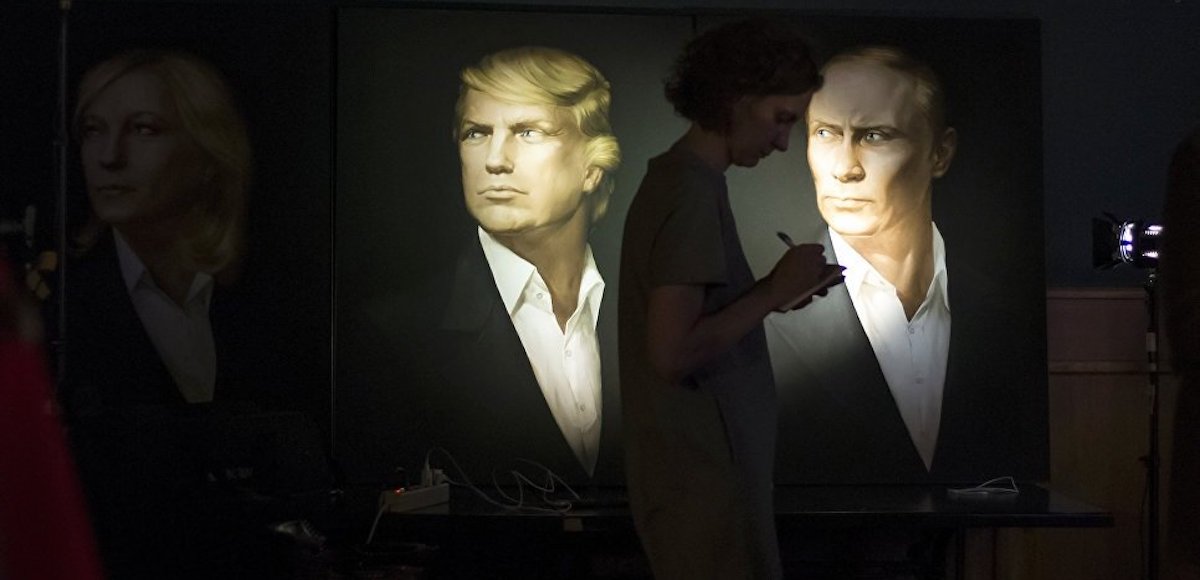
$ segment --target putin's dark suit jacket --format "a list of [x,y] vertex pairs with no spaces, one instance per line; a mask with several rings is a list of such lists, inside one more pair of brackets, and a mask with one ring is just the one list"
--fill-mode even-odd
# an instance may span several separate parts
[[[908,433],[844,284],[799,311],[769,316],[766,327],[780,403],[777,482],[788,483],[978,483],[996,476],[1012,475],[1024,479],[1045,477],[1047,466],[1047,417],[1044,359],[1025,346],[1042,330],[1015,328],[1006,323],[1005,289],[993,287],[981,266],[960,260],[947,240],[948,290],[952,324],[939,434],[933,465],[927,470]],[[835,259],[827,232],[824,237],[827,259]]]
[[[340,357],[338,402],[339,446],[352,479],[378,479],[395,467],[418,469],[430,447],[446,448],[474,481],[489,483],[494,469],[503,483],[514,483],[506,472],[513,467],[528,475],[539,471],[521,459],[544,465],[571,483],[623,484],[620,447],[620,413],[616,348],[614,284],[608,280],[597,323],[602,369],[602,427],[599,456],[593,477],[588,477],[562,435],[543,396],[519,338],[505,308],[479,241],[471,240],[459,256],[453,268],[439,274],[417,292],[400,293],[369,303],[364,312],[365,319],[343,328],[338,347]],[[454,468],[441,453],[434,453],[434,463],[453,477]]]

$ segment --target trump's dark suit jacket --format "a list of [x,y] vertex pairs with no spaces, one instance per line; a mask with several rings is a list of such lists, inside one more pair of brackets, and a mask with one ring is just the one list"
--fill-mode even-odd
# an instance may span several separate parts
[[[353,479],[377,480],[393,468],[419,469],[428,449],[435,446],[447,449],[475,482],[489,484],[494,469],[503,483],[513,483],[506,471],[518,467],[525,475],[539,471],[521,459],[544,465],[571,483],[622,484],[619,392],[617,380],[615,284],[608,279],[597,322],[602,371],[602,426],[599,455],[593,478],[587,476],[555,422],[501,298],[479,241],[473,238],[459,255],[454,267],[437,275],[419,290],[395,294],[369,303],[359,321],[343,327],[339,337],[338,446]],[[444,455],[435,452],[433,463],[454,477],[456,472]]]
[[[1011,475],[1024,479],[1045,478],[1047,467],[1047,417],[1044,352],[1038,357],[1039,342],[1031,338],[1044,334],[1044,329],[1016,328],[1009,322],[1004,290],[988,280],[985,264],[972,264],[955,255],[951,240],[947,240],[948,291],[952,322],[939,435],[932,468],[927,470],[909,435],[845,286],[840,284],[802,310],[769,316],[766,327],[780,403],[777,482],[791,483],[979,483],[993,477]],[[827,259],[834,260],[827,232],[824,237]]]

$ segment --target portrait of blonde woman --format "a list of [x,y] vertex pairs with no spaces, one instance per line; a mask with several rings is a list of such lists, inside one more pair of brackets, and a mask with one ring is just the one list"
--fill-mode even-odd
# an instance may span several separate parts
[[67,361],[63,395],[71,412],[126,405],[203,403],[230,396],[221,388],[225,374],[214,298],[234,277],[241,252],[247,194],[251,175],[251,150],[245,126],[225,79],[212,65],[190,54],[166,51],[130,51],[93,66],[81,79],[73,123],[91,215],[77,238],[81,256],[67,270]]
[[259,320],[265,302],[249,300],[236,284],[243,255],[247,200],[251,178],[251,149],[245,123],[224,75],[204,59],[178,51],[131,51],[104,60],[89,69],[79,83],[73,126],[90,213],[75,239],[79,251],[67,263],[65,373],[60,390],[104,562],[110,578],[226,578],[257,545],[240,534],[246,524],[211,501],[213,491],[205,479],[206,462],[227,442],[218,428],[194,434],[187,420],[202,421],[275,407],[265,394],[286,370],[271,361],[281,342],[257,339],[253,326],[279,327]]

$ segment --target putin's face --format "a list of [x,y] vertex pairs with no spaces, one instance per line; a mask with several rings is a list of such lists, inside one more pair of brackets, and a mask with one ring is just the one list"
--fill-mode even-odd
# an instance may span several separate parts
[[814,95],[807,114],[807,157],[814,181],[820,213],[831,229],[846,237],[867,237],[895,231],[916,231],[908,228],[927,227],[931,219],[931,181],[945,173],[953,153],[955,135],[951,128],[936,137],[916,97],[916,86],[913,78],[882,65],[870,62],[852,61],[832,65],[824,72],[824,85]]
[[591,219],[589,197],[599,184],[603,171],[587,165],[584,138],[567,109],[553,106],[520,104],[500,100],[471,89],[464,98],[462,120],[458,130],[463,190],[468,211],[487,232],[502,237],[544,234],[571,223],[588,225]]

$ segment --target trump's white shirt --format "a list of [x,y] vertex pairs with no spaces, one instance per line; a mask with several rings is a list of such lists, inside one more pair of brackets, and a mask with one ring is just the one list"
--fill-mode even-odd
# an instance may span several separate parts
[[586,258],[575,309],[563,329],[559,326],[548,287],[534,265],[520,257],[479,227],[479,239],[500,295],[523,346],[545,400],[558,426],[583,468],[591,475],[596,465],[601,432],[602,406],[601,366],[596,326],[605,283],[596,267],[590,245],[586,249]]

